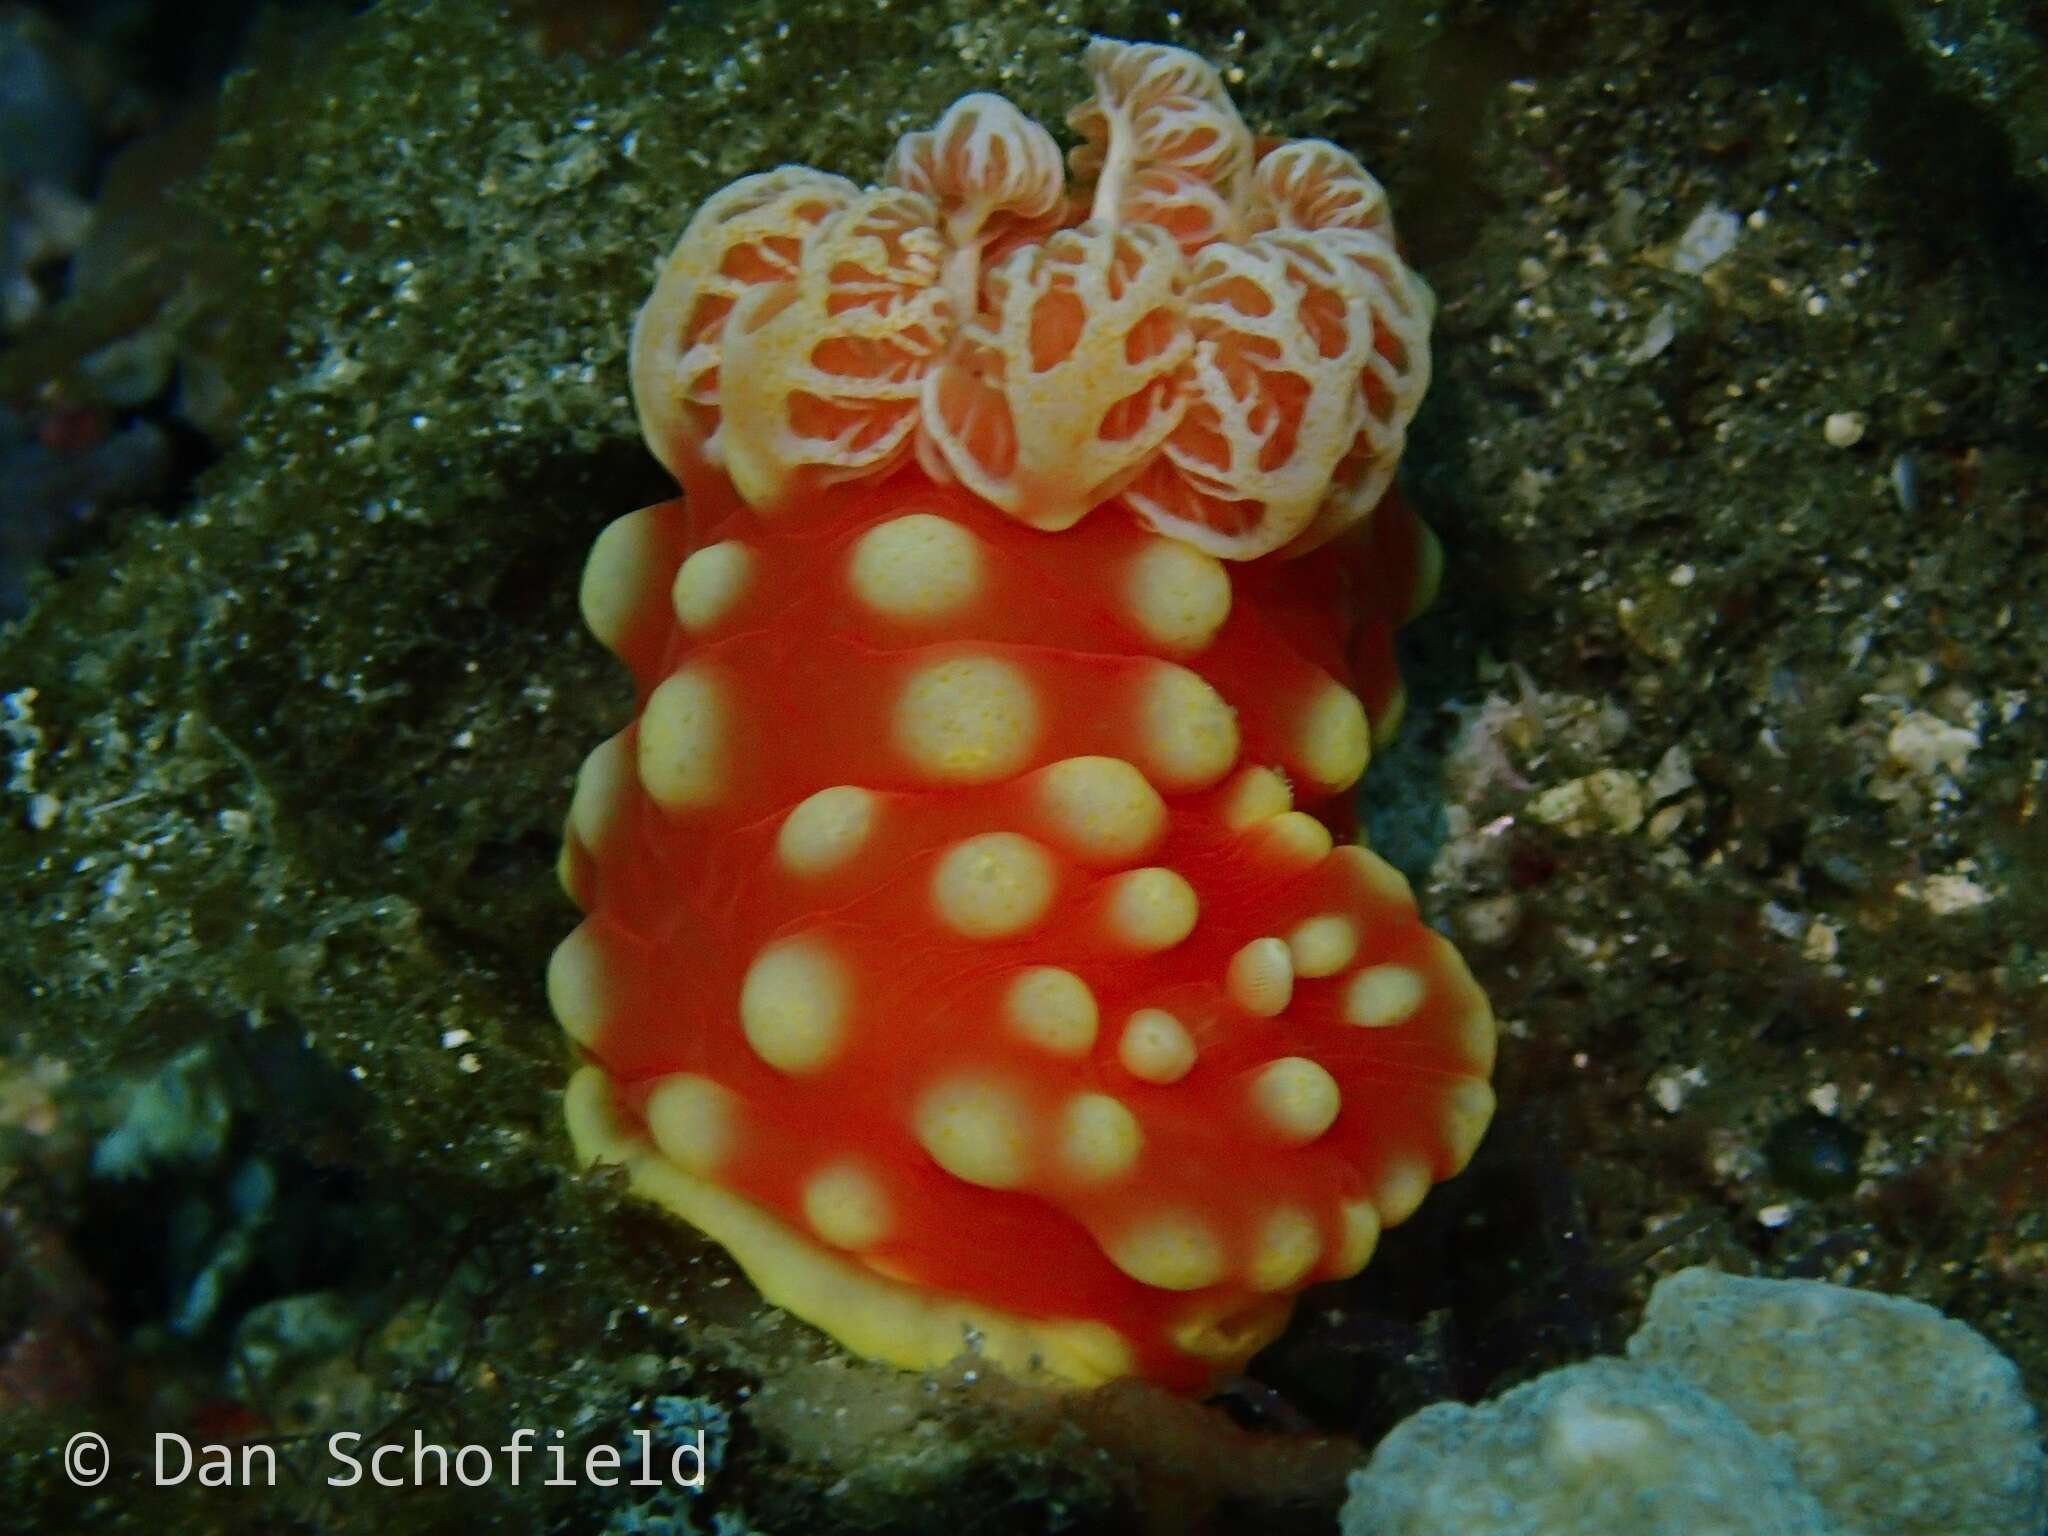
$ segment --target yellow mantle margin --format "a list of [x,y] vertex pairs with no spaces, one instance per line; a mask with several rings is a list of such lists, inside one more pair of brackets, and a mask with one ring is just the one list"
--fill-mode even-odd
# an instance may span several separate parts
[[564,1111],[573,1144],[582,1165],[612,1164],[625,1169],[632,1192],[667,1209],[726,1248],[766,1300],[823,1330],[854,1353],[909,1370],[935,1370],[969,1353],[1018,1377],[1055,1385],[1090,1387],[1131,1373],[1135,1363],[1124,1341],[1105,1324],[1074,1320],[1035,1320],[923,1291],[883,1276],[823,1247],[752,1203],[684,1171],[663,1157],[641,1130],[617,1114],[609,1081],[600,1068],[586,1064],[575,1072],[565,1090]]

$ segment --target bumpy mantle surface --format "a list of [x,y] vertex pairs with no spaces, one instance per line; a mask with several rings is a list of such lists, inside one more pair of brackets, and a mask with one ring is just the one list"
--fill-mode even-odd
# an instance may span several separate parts
[[1275,1335],[1302,1285],[1356,1272],[1389,1225],[1468,1159],[1491,1114],[1492,1016],[1454,951],[1420,922],[1404,880],[1363,847],[1337,845],[1346,792],[1401,711],[1390,636],[1434,585],[1434,542],[1385,488],[1426,376],[1427,292],[1399,261],[1380,189],[1346,154],[1318,141],[1256,149],[1209,66],[1178,50],[1096,42],[1075,167],[1093,193],[1070,199],[1050,136],[996,96],[972,95],[898,147],[881,190],[792,167],[741,180],[697,212],[635,329],[634,392],[648,440],[689,493],[608,528],[584,574],[585,617],[636,676],[640,713],[585,763],[570,815],[562,881],[588,915],[550,965],[553,1007],[585,1060],[567,1100],[577,1146],[729,1247],[767,1295],[874,1358],[935,1367],[970,1347],[1011,1368],[1086,1383],[1132,1373],[1195,1388]]

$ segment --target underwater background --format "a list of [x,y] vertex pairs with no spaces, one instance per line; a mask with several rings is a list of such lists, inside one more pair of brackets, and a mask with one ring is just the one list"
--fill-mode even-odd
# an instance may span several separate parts
[[[1886,1292],[1938,1307],[2012,1362],[1958,1331],[1814,1362],[1810,1433],[1861,1490],[1781,1516],[1763,1480],[1729,1482],[1735,1530],[2042,1532],[2038,1411],[2048,1389],[2048,11],[2025,0],[1857,0],[1821,7],[1510,0],[1008,4],[997,0],[0,6],[0,1147],[0,1529],[31,1531],[1336,1531],[1348,1476],[1394,1426],[1431,1402],[1483,1400],[1625,1346],[1656,1283],[1695,1266]],[[552,871],[575,765],[631,711],[630,684],[577,618],[576,570],[600,527],[671,490],[634,430],[624,363],[631,317],[691,205],[738,176],[791,160],[871,180],[894,138],[980,88],[1057,123],[1089,33],[1174,43],[1215,62],[1254,129],[1343,143],[1386,183],[1409,257],[1438,295],[1433,380],[1401,476],[1448,555],[1438,603],[1404,634],[1408,724],[1357,791],[1371,838],[1466,955],[1502,1021],[1498,1117],[1475,1162],[1207,1404],[1129,1383],[1063,1399],[962,1366],[916,1377],[854,1359],[759,1299],[722,1251],[571,1163],[559,1116],[566,1055],[541,985],[544,956],[574,921]],[[501,1447],[517,1427],[633,1458],[701,1444],[703,1487],[329,1487],[328,1435]],[[277,1451],[274,1487],[158,1486],[156,1433]],[[1942,1402],[1946,1371],[1967,1384],[1938,1433],[1885,1438],[1902,1402]],[[106,1481],[81,1488],[60,1457],[86,1431],[113,1442]],[[1376,1494],[1354,1496],[1348,1531],[1431,1530]],[[1775,1336],[1752,1317],[1744,1341],[1770,1388]]]

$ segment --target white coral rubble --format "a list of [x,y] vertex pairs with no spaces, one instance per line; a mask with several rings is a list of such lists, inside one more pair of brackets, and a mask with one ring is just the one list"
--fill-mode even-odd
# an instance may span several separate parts
[[2018,1370],[1975,1331],[1916,1301],[1811,1281],[1753,1279],[1692,1268],[1658,1282],[1625,1360],[1605,1358],[1558,1369],[1482,1405],[1435,1404],[1397,1426],[1352,1480],[1341,1527],[1347,1536],[1503,1536],[1698,1536],[1698,1532],[1788,1536],[2038,1536],[2048,1518],[2048,1467]]
[[1049,134],[1000,97],[975,93],[896,147],[879,190],[797,166],[747,178],[708,200],[669,257],[634,332],[633,389],[645,437],[669,469],[721,472],[756,507],[787,507],[812,488],[888,473],[909,458],[1035,527],[1058,530],[1118,496],[1152,527],[1228,559],[1311,548],[1369,515],[1387,487],[1427,381],[1431,295],[1400,258],[1382,188],[1349,154],[1320,140],[1285,144],[1262,155],[1211,66],[1182,50],[1097,39],[1084,55],[1095,92],[1069,119],[1085,140],[1071,155],[1072,194]]

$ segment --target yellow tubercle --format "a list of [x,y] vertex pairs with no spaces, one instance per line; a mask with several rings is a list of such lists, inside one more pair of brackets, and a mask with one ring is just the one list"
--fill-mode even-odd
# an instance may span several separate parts
[[1232,1001],[1248,1012],[1261,1017],[1275,1017],[1284,1011],[1292,997],[1294,982],[1292,953],[1287,942],[1275,937],[1263,937],[1245,944],[1233,956],[1226,971],[1225,989]]
[[753,961],[744,978],[738,1003],[743,1032],[750,1047],[766,1064],[788,1075],[807,1076],[825,1070],[840,1053],[848,1027],[849,983],[844,968],[830,949],[815,941],[795,937],[768,945]]
[[1024,1184],[1031,1170],[1029,1121],[1017,1096],[1001,1083],[973,1077],[948,1078],[930,1087],[914,1110],[913,1128],[919,1142],[940,1166],[959,1179],[985,1188],[1012,1189]]
[[600,532],[585,563],[579,589],[579,606],[588,629],[615,654],[632,623],[650,606],[660,564],[660,547],[653,509],[643,509],[617,519]]
[[1107,1256],[1123,1272],[1143,1284],[1171,1291],[1197,1290],[1215,1284],[1224,1274],[1224,1253],[1218,1237],[1200,1217],[1190,1212],[1170,1211],[1139,1219],[1108,1238],[1102,1245]]
[[995,656],[963,656],[931,664],[910,677],[898,703],[893,722],[896,742],[913,764],[940,782],[959,784],[985,783],[1008,776],[1022,767],[1036,742],[1041,721],[1032,682],[1019,668]]
[[964,839],[946,851],[936,862],[931,883],[932,905],[941,922],[952,931],[972,939],[991,940],[1013,937],[1037,924],[1051,902],[1056,875],[1052,860],[1043,847],[1015,833],[991,832]]
[[1019,1036],[1055,1056],[1074,1058],[1084,1056],[1095,1042],[1099,1020],[1097,1002],[1086,983],[1069,970],[1041,965],[1019,973],[1011,983],[1006,996],[1006,1012],[1009,1023]]

